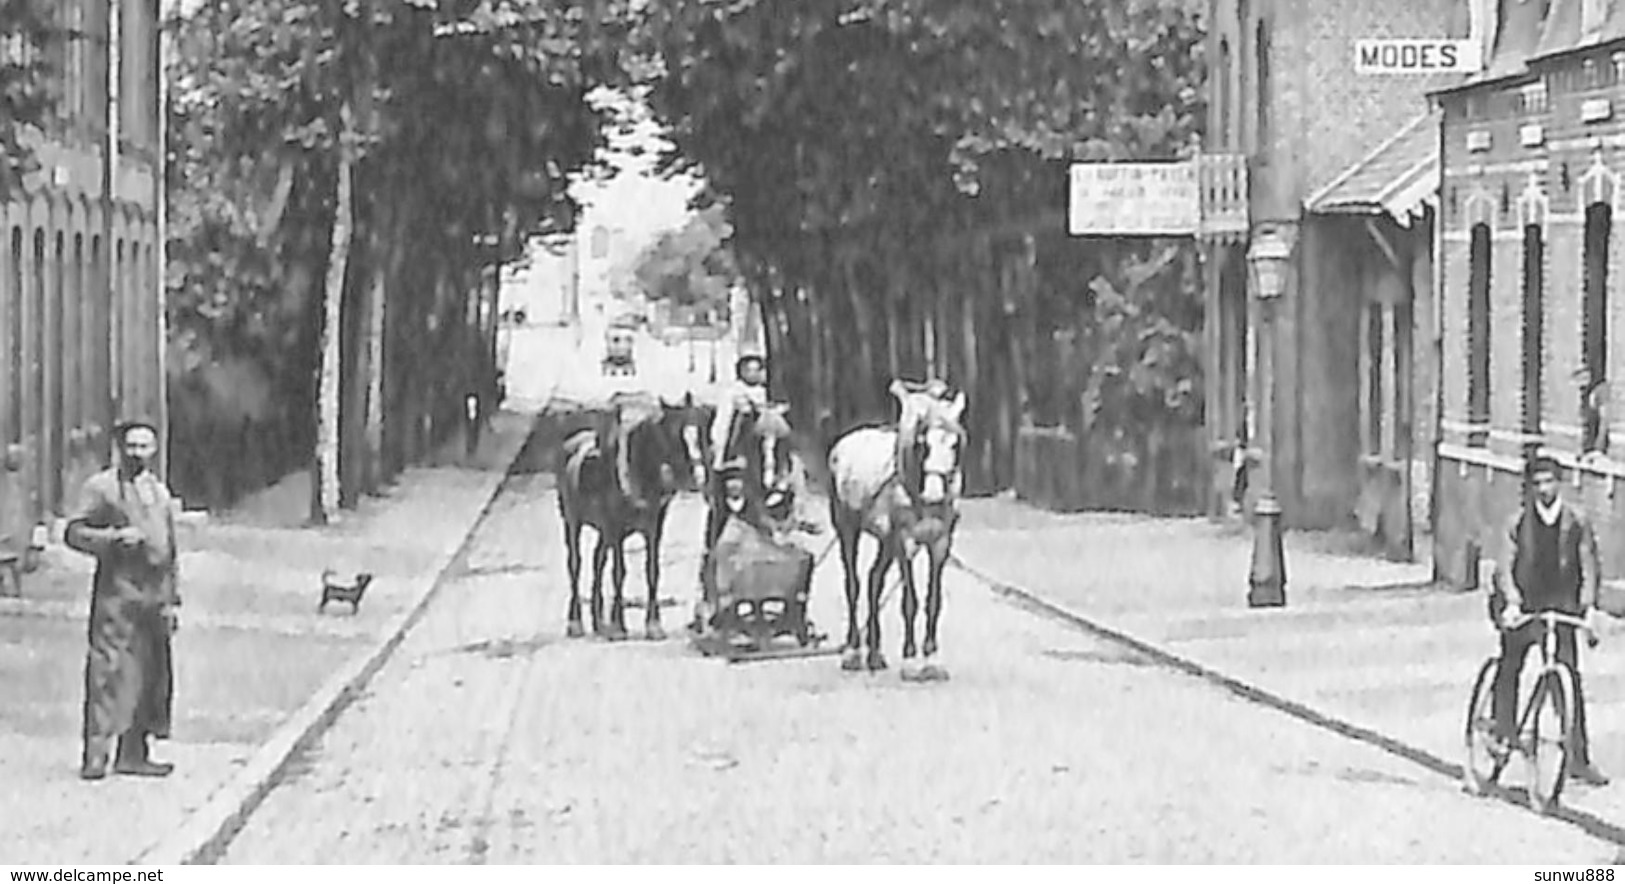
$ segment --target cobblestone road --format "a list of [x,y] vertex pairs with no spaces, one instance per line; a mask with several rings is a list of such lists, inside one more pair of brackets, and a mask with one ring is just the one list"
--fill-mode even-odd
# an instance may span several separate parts
[[[610,643],[562,638],[566,599],[555,503],[541,476],[512,485],[473,547],[467,572],[446,590],[360,700],[255,814],[223,860],[230,863],[609,862],[1104,862],[1233,863],[1364,862],[1606,862],[1616,850],[1573,829],[1505,805],[1462,795],[1457,784],[1394,757],[1241,700],[1006,604],[962,574],[949,572],[943,659],[954,675],[948,684],[905,685],[898,679],[896,599],[891,599],[883,630],[894,669],[878,675],[840,673],[835,657],[731,667],[695,656],[683,641]],[[666,555],[667,586],[681,606],[666,609],[668,630],[678,635],[693,596],[698,505],[686,499],[675,508]],[[819,572],[814,611],[836,641],[844,627],[837,559],[831,557]],[[641,634],[641,610],[632,610],[628,625]]]

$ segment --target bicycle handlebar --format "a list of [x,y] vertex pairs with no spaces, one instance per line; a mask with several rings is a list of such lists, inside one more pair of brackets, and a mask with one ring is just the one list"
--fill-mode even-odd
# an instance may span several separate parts
[[1585,619],[1554,611],[1526,614],[1514,622],[1502,624],[1503,631],[1511,631],[1522,627],[1537,620],[1544,621],[1549,627],[1557,625],[1567,625],[1578,629],[1585,633],[1591,646],[1595,646],[1599,640],[1599,635],[1593,630]]

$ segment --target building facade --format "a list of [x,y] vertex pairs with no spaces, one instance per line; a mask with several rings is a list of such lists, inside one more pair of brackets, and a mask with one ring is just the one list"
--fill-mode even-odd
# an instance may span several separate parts
[[74,36],[53,40],[47,49],[58,83],[57,119],[37,140],[38,171],[12,201],[0,204],[0,354],[0,550],[23,554],[66,510],[81,480],[110,461],[110,426],[121,416],[143,415],[164,422],[161,207],[162,203],[162,114],[158,0],[59,0],[51,6],[58,32]]
[[1476,584],[1484,561],[1499,548],[1499,530],[1521,501],[1523,464],[1530,453],[1547,452],[1573,468],[1571,496],[1596,517],[1605,577],[1625,572],[1625,539],[1616,528],[1625,513],[1625,501],[1614,493],[1625,473],[1625,388],[1611,380],[1625,365],[1625,304],[1613,291],[1625,270],[1625,233],[1618,224],[1625,151],[1625,2],[1613,0],[1541,4],[1502,0],[1491,20],[1491,52],[1484,74],[1435,96],[1443,116],[1443,270],[1441,278],[1444,365],[1434,540],[1435,576],[1461,584]]
[[[1206,286],[1207,418],[1212,465],[1210,514],[1230,512],[1239,466],[1248,476],[1245,514],[1263,488],[1272,488],[1287,526],[1305,528],[1363,526],[1394,559],[1412,556],[1415,501],[1427,499],[1433,367],[1437,361],[1431,302],[1433,208],[1436,192],[1438,121],[1429,117],[1428,91],[1459,82],[1463,74],[1363,75],[1355,70],[1355,40],[1362,38],[1468,38],[1474,17],[1469,0],[1371,0],[1359,3],[1284,4],[1276,0],[1212,0],[1208,20],[1209,116],[1202,168]],[[1282,243],[1289,256],[1280,293],[1262,293],[1252,256],[1259,241]]]

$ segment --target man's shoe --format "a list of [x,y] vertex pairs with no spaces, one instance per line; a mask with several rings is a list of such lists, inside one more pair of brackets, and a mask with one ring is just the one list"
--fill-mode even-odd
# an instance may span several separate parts
[[174,764],[152,762],[148,755],[147,739],[144,733],[138,736],[132,734],[119,737],[117,754],[113,768],[116,773],[123,775],[151,777],[166,777],[174,771]]
[[109,759],[107,749],[103,748],[86,748],[84,755],[80,775],[81,779],[89,781],[100,780],[106,777]]
[[1582,764],[1576,766],[1569,771],[1569,778],[1587,786],[1600,787],[1608,785],[1611,780],[1590,764]]
[[148,760],[122,760],[115,763],[114,768],[115,772],[122,775],[151,777],[166,777],[174,771],[174,765],[169,763],[159,763]]

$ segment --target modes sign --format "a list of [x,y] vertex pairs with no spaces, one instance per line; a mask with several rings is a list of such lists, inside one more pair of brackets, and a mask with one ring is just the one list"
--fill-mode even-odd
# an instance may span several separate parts
[[1476,73],[1482,69],[1482,53],[1480,43],[1471,40],[1421,39],[1362,39],[1355,42],[1354,55],[1355,69],[1358,74],[1400,74],[1427,75]]

